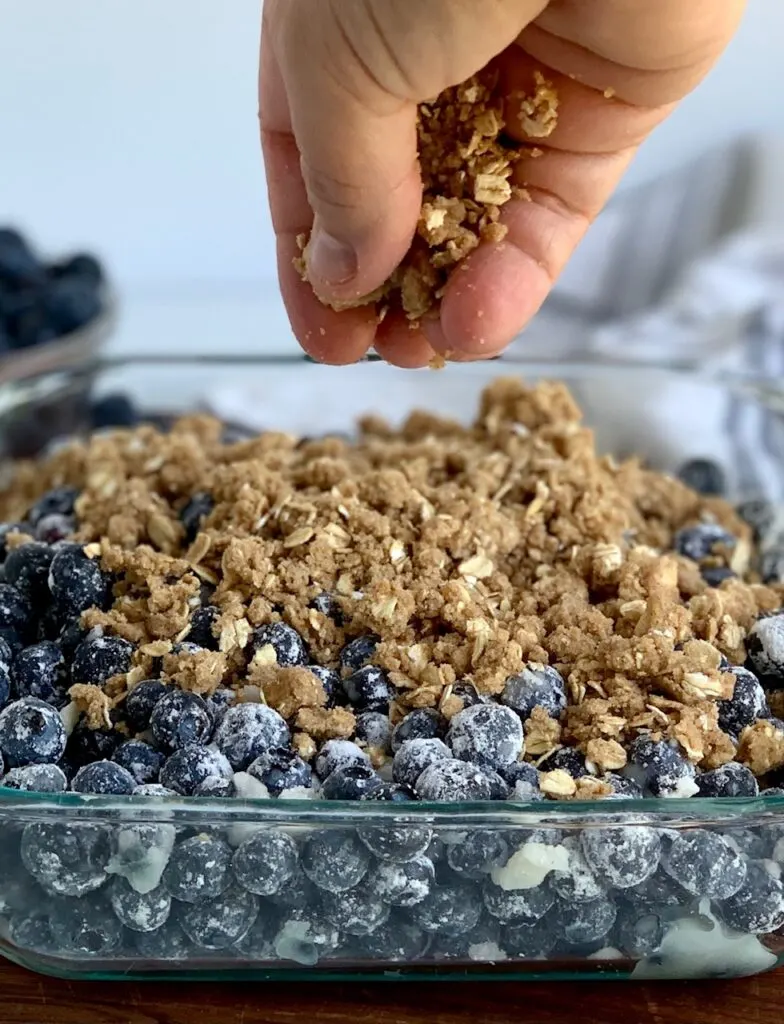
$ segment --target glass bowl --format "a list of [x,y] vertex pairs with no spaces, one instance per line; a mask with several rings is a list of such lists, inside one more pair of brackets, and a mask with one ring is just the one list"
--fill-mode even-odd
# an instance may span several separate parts
[[[0,953],[34,970],[70,978],[280,979],[629,979],[730,977],[754,974],[784,963],[784,797],[463,804],[365,804],[300,800],[124,797],[33,794],[0,788]],[[603,450],[622,457],[635,451],[657,468],[675,472],[685,459],[703,456],[723,467],[730,496],[781,496],[784,467],[779,457],[784,391],[777,383],[748,377],[616,364],[534,364],[518,360],[448,367],[444,372],[398,371],[371,362],[340,370],[316,366],[300,358],[202,357],[101,361],[0,383],[0,438],[4,445],[24,421],[49,424],[27,447],[32,451],[85,426],[86,417],[57,418],[65,395],[125,391],[158,423],[187,410],[212,409],[237,430],[264,428],[312,434],[351,430],[355,415],[371,411],[399,420],[415,406],[469,420],[485,384],[502,375],[565,380],[582,404]],[[185,843],[208,863],[217,900],[145,899]],[[639,884],[611,870],[599,887],[577,877],[578,851],[588,849],[611,865],[618,854],[637,862]],[[237,848],[251,841],[261,849],[262,874],[241,888],[233,873]],[[663,852],[671,859],[675,850],[694,865],[695,883],[687,890],[656,867]],[[139,905],[119,915],[118,902],[131,898]]]

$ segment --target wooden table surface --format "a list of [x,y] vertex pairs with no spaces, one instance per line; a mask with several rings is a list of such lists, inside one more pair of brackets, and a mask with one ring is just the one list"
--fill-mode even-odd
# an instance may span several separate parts
[[0,1021],[4,1024],[300,1024],[435,1024],[520,1024],[573,1024],[575,1016],[590,1024],[780,1024],[784,1002],[784,970],[738,981],[640,984],[619,982],[587,983],[468,983],[308,984],[106,983],[68,982],[39,977],[7,963],[0,963]]

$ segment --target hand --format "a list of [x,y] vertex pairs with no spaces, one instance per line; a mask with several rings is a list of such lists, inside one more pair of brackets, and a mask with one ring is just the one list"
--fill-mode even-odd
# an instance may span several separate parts
[[[592,220],[600,211],[646,136],[707,73],[736,29],[744,0],[452,0],[265,0],[261,53],[260,118],[281,288],[295,334],[306,351],[319,361],[338,364],[357,361],[372,347],[396,366],[422,366],[440,351],[453,358],[485,358],[499,353],[534,316]],[[378,324],[372,306],[336,312],[318,300],[352,300],[378,289],[402,260],[415,232],[423,194],[417,161],[416,106],[492,64],[498,70],[509,132],[524,142],[516,97],[530,93],[534,70],[541,70],[557,90],[560,99],[558,127],[546,140],[535,140],[543,155],[517,162],[514,181],[528,191],[531,201],[511,200],[501,212],[509,233],[503,243],[482,243],[449,281],[438,318],[423,319],[415,329],[398,313]],[[301,280],[292,263],[299,254],[297,237],[313,231],[308,268],[313,287]]]

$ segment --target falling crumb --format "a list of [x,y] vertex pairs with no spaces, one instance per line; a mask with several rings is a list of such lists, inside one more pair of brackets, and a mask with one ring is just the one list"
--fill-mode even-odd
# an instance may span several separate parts
[[522,101],[519,116],[523,131],[528,137],[537,138],[546,138],[551,136],[557,125],[559,101],[558,94],[552,82],[548,81],[538,69],[534,72],[535,90],[533,95],[525,97]]
[[611,87],[606,87],[603,92],[603,96],[608,99],[613,98],[616,94],[615,88]]

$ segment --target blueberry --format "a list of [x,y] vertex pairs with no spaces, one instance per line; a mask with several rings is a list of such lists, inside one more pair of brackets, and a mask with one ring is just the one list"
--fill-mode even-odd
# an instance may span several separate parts
[[146,680],[139,683],[128,694],[125,701],[125,716],[131,728],[137,732],[142,732],[150,728],[150,721],[153,710],[160,699],[173,690],[170,686],[158,680]]
[[35,539],[47,545],[52,545],[64,541],[74,533],[76,529],[75,518],[56,514],[52,514],[42,518],[35,528]]
[[639,799],[643,798],[644,794],[642,787],[634,780],[612,772],[608,772],[600,779],[612,786],[613,793],[606,798],[610,799]]
[[101,285],[104,280],[104,272],[100,261],[94,256],[88,253],[78,253],[61,262],[55,264],[50,267],[50,276],[55,279],[68,278],[76,278],[95,287]]
[[452,760],[452,752],[441,739],[432,739],[418,739],[405,741],[395,754],[393,761],[393,778],[396,782],[413,787],[426,768],[437,761],[442,760]]
[[560,903],[554,910],[553,923],[559,938],[559,945],[569,948],[589,946],[603,940],[611,930],[615,922],[617,911],[616,904],[605,896],[572,905]]
[[402,863],[398,862],[381,862],[372,876],[372,885],[379,898],[391,906],[403,908],[410,908],[421,902],[427,897],[435,883],[435,870],[432,862],[427,856],[419,855]]
[[[433,837],[432,829],[391,819],[385,813],[383,824],[375,825],[361,825],[357,827],[357,833],[362,842],[382,861],[392,861],[405,862],[418,856],[427,850]],[[362,798],[371,803],[391,803],[400,807],[403,812],[406,804],[412,803],[415,799],[414,794],[407,787],[392,783],[384,783]]]
[[104,760],[95,762],[79,769],[72,782],[71,787],[72,791],[86,794],[117,795],[130,795],[135,789],[137,782],[133,775],[119,764],[112,761]]
[[568,869],[553,871],[551,878],[551,887],[560,898],[568,903],[581,902],[602,897],[606,892],[605,886],[597,877],[583,855],[578,837],[567,837],[563,843],[569,854]]
[[623,896],[634,907],[650,908],[662,907],[675,908],[681,907],[684,902],[684,890],[674,878],[659,867],[650,877],[635,885],[624,889]]
[[763,582],[767,584],[778,584],[784,581],[784,546],[780,542],[775,545],[765,549],[760,556],[759,565],[759,571]]
[[70,516],[74,514],[76,501],[79,496],[79,491],[76,487],[63,486],[52,490],[43,495],[31,508],[28,514],[28,519],[33,526],[37,525],[41,519],[53,514]]
[[390,753],[392,740],[392,727],[387,714],[374,711],[367,711],[358,715],[356,719],[355,735],[358,742],[362,742],[367,747],[386,753]]
[[252,926],[234,945],[240,955],[255,961],[276,959],[273,943],[281,925],[281,911],[266,901],[260,901],[258,913]]
[[231,766],[225,756],[217,749],[197,743],[190,743],[178,748],[166,760],[161,768],[159,777],[162,784],[175,792],[185,796],[194,795],[196,788],[207,779],[215,777],[229,779],[233,776]]
[[307,667],[318,679],[322,685],[327,699],[326,706],[333,707],[337,696],[342,695],[341,683],[340,678],[334,670],[318,665],[311,665]]
[[271,795],[276,797],[287,790],[303,788],[308,789],[313,787],[313,772],[309,765],[291,749],[279,748],[260,755],[247,768],[248,773],[263,783]]
[[479,694],[474,685],[466,680],[456,682],[452,687],[451,695],[460,699],[463,705],[463,709],[481,703],[487,703],[489,698],[483,695]]
[[316,888],[306,875],[300,872],[295,874],[283,886],[279,891],[267,897],[268,904],[285,911],[300,911],[312,908],[318,904],[320,897],[320,890]]
[[639,884],[654,873],[659,863],[660,851],[660,840],[654,829],[646,826],[625,825],[620,827],[598,828],[589,828],[582,831],[580,838],[583,856],[598,880],[614,888],[625,889]]
[[151,745],[140,740],[130,740],[121,744],[114,752],[112,760],[125,769],[132,775],[137,785],[157,782],[161,768],[165,760],[165,756],[159,751],[155,750]]
[[191,903],[212,899],[224,892],[231,882],[231,847],[223,840],[203,833],[176,843],[163,873],[163,883],[167,891],[180,902]]
[[384,670],[368,664],[342,680],[342,686],[346,697],[350,704],[360,709],[368,711],[388,712],[390,702],[394,696],[394,691]]
[[12,768],[0,781],[2,787],[16,790],[53,793],[61,793],[66,791],[68,785],[66,776],[60,767],[54,764],[34,764],[21,767]]
[[528,665],[520,674],[508,679],[500,698],[503,704],[515,711],[524,722],[529,718],[535,707],[541,707],[552,718],[559,719],[567,704],[565,683],[559,672],[550,665]]
[[8,767],[18,767],[30,764],[55,763],[62,757],[66,746],[66,732],[59,715],[55,709],[37,698],[25,697],[0,710],[0,751]]
[[109,887],[109,899],[116,917],[126,927],[135,932],[151,932],[163,926],[169,918],[172,904],[171,895],[161,887],[144,894],[138,893],[124,878],[116,877]]
[[19,546],[9,553],[4,564],[4,578],[7,583],[12,585],[22,594],[29,599],[34,606],[40,606],[49,599],[48,577],[51,563],[56,551],[49,545],[33,541]]
[[245,937],[253,925],[259,912],[259,901],[255,896],[236,886],[232,886],[218,896],[192,904],[178,917],[183,930],[198,947],[214,951],[229,949]]
[[574,779],[583,778],[588,772],[585,757],[578,749],[569,747],[562,747],[538,763],[538,767],[541,772],[548,772],[558,770],[564,771]]
[[26,869],[47,892],[57,895],[82,896],[101,887],[107,879],[106,869],[110,854],[109,833],[106,828],[95,825],[59,821],[27,824],[23,829],[21,844],[21,859]]
[[288,747],[290,739],[289,729],[284,719],[275,711],[266,705],[254,703],[245,703],[232,706],[227,710],[215,732],[214,743],[228,759],[235,771],[243,770],[255,759],[269,751]]
[[623,774],[631,778],[641,786],[645,792],[655,796],[692,796],[696,791],[694,780],[695,771],[692,764],[683,758],[676,747],[664,741],[656,741],[642,735],[634,741],[628,753],[628,762]]
[[236,702],[236,693],[232,690],[224,688],[217,688],[207,699],[208,706],[217,727],[223,719],[227,710]]
[[449,886],[441,885],[434,886],[425,898],[409,911],[410,919],[425,932],[449,936],[467,935],[475,928],[482,915],[482,903],[475,884],[458,883]]
[[741,889],[746,877],[747,863],[720,834],[700,829],[695,829],[676,834],[665,846],[662,852],[661,865],[663,870],[672,877],[691,895],[721,900],[728,899]]
[[279,931],[275,937],[273,944],[275,959],[290,960],[303,965],[312,967],[337,949],[340,942],[340,935],[337,929],[324,920],[311,909],[291,910],[284,918]]
[[534,923],[524,920],[507,922],[501,929],[500,943],[509,957],[528,961],[545,960],[555,947],[558,940],[558,934],[554,926],[557,922],[550,919],[549,914]]
[[393,914],[369,935],[362,938],[358,945],[357,952],[351,955],[379,963],[392,963],[409,964],[417,962],[425,956],[430,939],[422,930],[412,923]]
[[423,708],[412,711],[402,719],[393,731],[391,747],[393,752],[397,752],[406,741],[417,739],[430,739],[434,738],[443,739],[447,732],[448,724],[445,718],[437,710],[430,708]]
[[[68,673],[63,654],[59,646],[51,641],[43,641],[26,648],[15,657],[12,669],[12,678],[16,692],[19,697],[35,697],[60,709],[68,702],[67,688],[69,684]],[[2,696],[2,680],[0,676],[0,699]]]
[[382,781],[371,765],[355,764],[344,768],[338,768],[323,781],[322,788],[322,795],[325,800],[332,800],[353,801],[362,799],[380,789],[383,785]]
[[323,592],[315,597],[310,603],[309,607],[331,619],[337,625],[343,625],[343,613],[339,602],[335,596],[326,592]]
[[328,741],[323,745],[316,758],[315,769],[318,778],[322,780],[339,768],[343,768],[356,764],[370,765],[370,759],[366,752],[351,741],[334,739]]
[[197,797],[203,797],[217,799],[233,799],[238,796],[237,787],[233,778],[226,778],[218,776],[208,776],[199,783],[193,791],[193,795]]
[[757,619],[750,630],[746,639],[747,652],[753,669],[759,676],[780,677],[784,674],[784,612]]
[[371,858],[365,846],[350,832],[337,829],[314,832],[305,843],[301,851],[301,859],[302,869],[307,878],[320,889],[329,892],[344,892],[359,884],[368,872]]
[[72,682],[101,685],[113,676],[125,674],[130,670],[133,645],[120,637],[110,636],[96,636],[90,635],[76,648],[71,670]]
[[654,908],[649,910],[632,909],[617,921],[612,943],[630,959],[640,959],[653,955],[659,950],[664,936],[666,919],[663,913]]
[[51,562],[48,578],[48,587],[57,606],[65,616],[76,617],[82,612],[91,607],[108,608],[112,600],[112,581],[102,570],[98,559],[88,557],[81,546],[67,543],[58,549]]
[[341,652],[339,659],[342,672],[349,675],[360,670],[370,662],[380,641],[379,637],[373,634],[369,634],[356,638],[348,643]]
[[784,886],[768,869],[768,861],[749,861],[746,878],[740,889],[730,898],[717,904],[718,914],[725,923],[737,931],[757,935],[765,935],[773,932],[784,926]]
[[7,664],[0,662],[0,709],[7,704],[11,694],[11,674]]
[[455,757],[483,768],[496,769],[517,761],[523,750],[523,728],[519,716],[511,709],[498,704],[481,704],[462,710],[451,719],[447,740]]
[[60,899],[51,905],[49,921],[53,941],[60,956],[85,958],[109,956],[119,948],[123,937],[122,925],[113,914],[104,900],[76,899]]
[[8,937],[12,945],[20,949],[31,950],[41,953],[56,953],[56,945],[52,937],[48,910],[30,908],[19,911],[8,915]]
[[6,639],[10,642],[15,635],[24,640],[28,639],[32,640],[35,629],[31,604],[16,588],[8,583],[0,583],[0,626]]
[[498,770],[499,774],[512,789],[510,798],[520,802],[534,802],[544,799],[539,787],[539,776],[537,771],[531,764],[521,761],[516,761],[509,765],[502,766]]
[[708,496],[723,496],[726,492],[726,476],[721,466],[712,460],[705,458],[694,458],[683,464],[678,471],[678,477],[684,484],[700,494]]
[[[509,788],[501,777],[491,770],[462,761],[441,759],[435,761],[421,773],[413,788],[420,800],[432,802],[450,802],[500,800],[507,799]],[[433,741],[411,741],[424,743]]]
[[765,859],[770,852],[770,839],[776,835],[773,830],[763,827],[758,829],[748,828],[732,828],[723,836],[729,844],[749,860]]
[[[106,872],[126,879],[134,890],[145,895],[160,886],[162,876],[171,854],[176,836],[176,828],[169,824],[134,824],[117,827],[113,831],[111,856],[105,868]],[[138,788],[134,792],[134,799],[139,796],[153,797],[157,800],[173,795],[157,784]]]
[[213,731],[213,720],[205,700],[197,694],[188,691],[172,690],[155,703],[150,719],[150,726],[153,738],[158,747],[166,751],[173,751],[185,746],[208,743]]
[[372,933],[388,919],[390,911],[388,905],[382,901],[372,885],[365,883],[347,891],[336,893],[325,892],[322,897],[321,911],[326,921],[345,934],[356,936],[364,936]]
[[717,524],[711,523],[702,523],[697,525],[683,528],[676,532],[673,539],[673,548],[679,554],[699,563],[714,553],[714,549],[719,545],[732,549],[738,541],[736,537]]
[[154,961],[184,961],[189,959],[194,955],[191,941],[182,930],[181,926],[170,917],[168,921],[162,927],[151,932],[136,932],[133,937],[135,947],[141,957]]
[[298,851],[295,842],[284,832],[271,829],[257,830],[243,841],[234,853],[232,865],[237,881],[250,892],[264,897],[280,892],[294,875],[298,866]]
[[772,503],[764,499],[750,499],[738,505],[736,509],[739,516],[752,528],[755,539],[758,543],[764,539],[776,520],[776,508]]
[[137,425],[139,421],[139,414],[131,398],[125,394],[118,392],[103,396],[91,402],[89,411],[90,417],[90,425],[95,431],[113,428],[131,428]]
[[214,651],[218,650],[219,639],[214,635],[213,628],[220,614],[218,609],[211,604],[197,609],[193,612],[190,622],[190,630],[187,639],[202,648]]
[[495,918],[503,922],[523,920],[532,923],[542,918],[552,907],[555,901],[555,894],[547,885],[539,885],[531,888],[505,889],[498,885],[488,878],[482,887],[482,898],[487,911]]
[[494,868],[505,864],[509,856],[509,847],[506,839],[500,830],[486,829],[477,829],[465,833],[458,842],[447,845],[447,861],[452,870],[463,877],[477,879],[487,874]]
[[695,780],[699,790],[699,795],[703,797],[753,797],[758,795],[759,789],[756,778],[748,768],[736,762],[729,762],[719,768],[701,773],[697,776]]
[[260,627],[254,631],[251,640],[253,650],[258,651],[267,646],[271,647],[275,654],[278,667],[293,667],[306,665],[308,660],[308,653],[307,648],[302,638],[294,628],[283,622],[278,622]]
[[742,667],[733,667],[729,670],[735,675],[735,683],[731,699],[717,701],[718,717],[720,728],[731,735],[738,735],[745,727],[754,723],[757,719],[770,717],[770,711],[765,693],[758,679],[753,673]]
[[96,288],[92,283],[68,277],[51,281],[43,293],[43,307],[58,336],[66,335],[85,327],[99,315],[102,309],[101,299]]
[[14,649],[5,637],[0,637],[0,664],[3,668],[10,669],[12,663],[18,651]]
[[0,228],[0,282],[16,287],[27,285],[36,284],[42,281],[44,276],[44,267],[31,250],[23,236],[18,232],[10,228]]
[[214,502],[210,494],[199,492],[189,499],[180,512],[180,520],[184,529],[187,542],[192,544],[201,529],[202,521],[210,515],[214,508]]
[[82,628],[80,618],[76,617],[63,625],[58,635],[55,639],[69,665],[72,661],[76,650],[81,643],[88,637],[89,631]]
[[68,738],[66,749],[66,759],[76,768],[100,760],[111,759],[121,740],[121,735],[113,730],[94,730],[89,728],[83,723],[79,723]]

